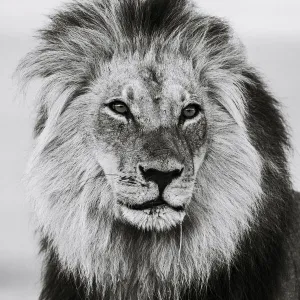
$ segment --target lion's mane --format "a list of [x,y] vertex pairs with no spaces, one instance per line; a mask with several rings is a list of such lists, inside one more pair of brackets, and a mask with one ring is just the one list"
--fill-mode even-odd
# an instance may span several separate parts
[[[209,299],[222,295],[221,299],[272,299],[276,276],[271,279],[269,272],[276,274],[282,251],[281,245],[287,223],[291,192],[285,152],[288,147],[287,133],[275,99],[268,93],[260,78],[248,64],[242,46],[225,21],[204,15],[186,0],[95,0],[88,2],[74,2],[53,15],[49,25],[40,32],[40,45],[22,61],[19,68],[26,83],[36,76],[45,79],[39,100],[35,134],[35,148],[27,169],[28,194],[34,206],[37,225],[45,258],[44,287],[40,299],[177,299],[195,299],[196,295]],[[176,56],[191,61],[199,81],[211,100],[213,121],[209,125],[211,147],[199,172],[191,206],[197,217],[187,218],[180,227],[170,232],[145,232],[114,220],[110,212],[112,194],[102,169],[95,163],[87,141],[89,137],[77,134],[83,127],[85,95],[102,75],[102,67],[119,57],[126,59],[150,56],[153,61],[162,59],[166,55],[176,63]],[[75,113],[69,109],[75,99],[81,99]]]

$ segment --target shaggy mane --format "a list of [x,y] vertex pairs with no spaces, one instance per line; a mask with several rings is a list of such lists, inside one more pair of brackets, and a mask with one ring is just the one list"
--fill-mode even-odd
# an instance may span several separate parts
[[[166,299],[205,299],[242,300],[273,299],[280,266],[278,262],[283,256],[282,244],[287,232],[291,207],[291,187],[285,152],[289,146],[288,134],[276,100],[270,94],[255,71],[248,65],[242,46],[225,21],[202,14],[187,0],[93,0],[88,2],[73,2],[59,10],[52,16],[49,25],[39,32],[39,46],[26,56],[18,68],[25,85],[36,77],[42,78],[44,83],[38,103],[35,131],[35,147],[27,169],[28,195],[34,206],[38,230],[41,238],[41,248],[45,258],[44,284],[40,300],[93,299],[161,300]],[[133,62],[145,60],[155,64],[189,64],[207,98],[207,112],[211,118],[207,121],[209,145],[204,162],[198,174],[191,204],[192,213],[179,226],[167,232],[144,232],[115,220],[110,212],[113,195],[103,170],[95,160],[87,141],[92,135],[77,134],[84,126],[85,109],[89,105],[87,94],[91,92],[99,79],[121,60]]]

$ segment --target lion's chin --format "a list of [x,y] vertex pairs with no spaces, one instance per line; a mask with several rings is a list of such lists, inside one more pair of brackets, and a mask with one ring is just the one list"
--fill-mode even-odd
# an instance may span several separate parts
[[185,210],[176,210],[169,206],[165,205],[153,208],[149,208],[141,210],[132,209],[125,205],[119,205],[119,217],[122,221],[130,224],[143,230],[152,231],[165,231],[175,227],[183,222],[183,220],[186,214]]

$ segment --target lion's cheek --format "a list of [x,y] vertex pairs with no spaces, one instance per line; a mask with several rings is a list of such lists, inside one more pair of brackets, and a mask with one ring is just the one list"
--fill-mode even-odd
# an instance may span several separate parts
[[115,182],[114,187],[117,202],[128,205],[133,205],[142,204],[142,203],[156,199],[159,195],[159,193],[158,186],[153,182],[146,182],[148,183],[144,185],[138,184],[132,185],[126,184],[122,184]]
[[194,182],[192,180],[191,182],[182,186],[182,183],[178,182],[177,183],[175,182],[169,186],[166,187],[163,194],[164,199],[172,206],[175,207],[179,207],[186,208],[189,204],[191,200],[193,191]]

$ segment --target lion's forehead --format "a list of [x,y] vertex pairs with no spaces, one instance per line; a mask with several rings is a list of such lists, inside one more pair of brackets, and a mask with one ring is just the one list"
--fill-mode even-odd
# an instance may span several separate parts
[[137,58],[121,58],[113,60],[107,65],[102,68],[101,78],[96,85],[96,91],[105,94],[106,97],[114,97],[121,96],[125,89],[131,86],[135,96],[143,99],[149,97],[153,100],[157,100],[158,97],[163,97],[165,98],[172,97],[173,102],[182,100],[182,95],[196,93],[199,85],[197,81],[192,67],[190,61],[183,61],[179,56],[176,63],[168,58],[158,61],[147,59],[142,60]]

